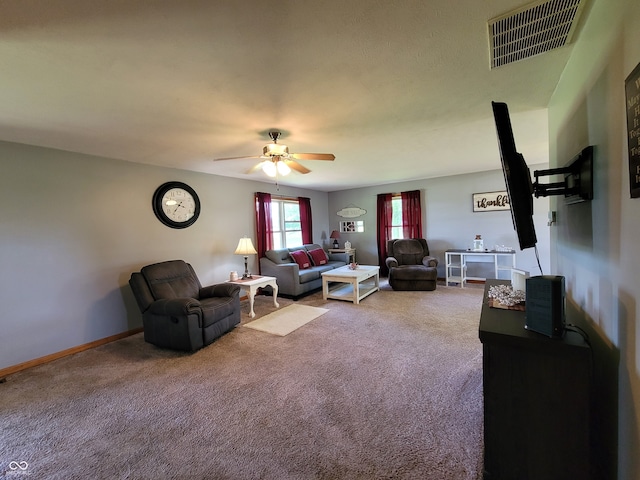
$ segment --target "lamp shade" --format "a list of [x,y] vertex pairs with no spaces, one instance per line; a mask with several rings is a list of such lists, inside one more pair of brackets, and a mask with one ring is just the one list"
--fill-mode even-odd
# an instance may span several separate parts
[[276,163],[276,166],[279,174],[283,176],[287,175],[291,172],[291,168],[285,163],[281,160]]
[[333,239],[333,248],[337,249],[339,247],[338,240],[336,239],[340,238],[340,234],[337,230],[333,230],[331,234],[330,233],[330,238]]
[[266,160],[268,161],[263,162],[262,168],[265,173],[269,176],[271,177],[275,177],[277,172],[276,165],[270,160]]
[[239,241],[238,245],[234,253],[240,255],[247,255],[258,254],[254,247],[251,239],[247,237],[242,237]]

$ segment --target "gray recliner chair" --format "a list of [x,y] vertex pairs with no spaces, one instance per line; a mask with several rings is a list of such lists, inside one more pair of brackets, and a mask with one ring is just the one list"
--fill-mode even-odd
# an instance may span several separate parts
[[397,239],[388,241],[386,265],[389,271],[388,280],[390,286],[395,290],[435,290],[437,283],[437,268],[438,262],[437,258],[430,256],[426,239]]
[[133,272],[129,282],[143,317],[144,340],[159,347],[187,351],[194,351],[208,345],[240,323],[241,315],[239,293],[241,288],[237,285],[224,283],[203,287],[191,265],[181,260],[174,260],[144,266],[140,272]]

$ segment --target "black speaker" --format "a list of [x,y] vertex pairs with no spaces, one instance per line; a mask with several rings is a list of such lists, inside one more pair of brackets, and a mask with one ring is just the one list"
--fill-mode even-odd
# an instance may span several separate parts
[[526,278],[525,311],[525,328],[545,335],[549,337],[562,337],[564,333],[565,321],[565,284],[563,276],[544,275]]

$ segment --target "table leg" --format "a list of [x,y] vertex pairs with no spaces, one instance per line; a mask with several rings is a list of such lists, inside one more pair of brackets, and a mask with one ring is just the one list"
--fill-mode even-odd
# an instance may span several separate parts
[[279,308],[279,303],[277,302],[278,288],[277,282],[273,281],[271,285],[273,290],[272,289],[273,299],[274,307]]
[[323,300],[327,300],[328,294],[328,281],[324,276],[322,279],[322,286],[323,296]]
[[357,278],[352,280],[353,290],[355,298],[354,297],[354,302],[355,304],[359,304],[359,282]]
[[254,305],[254,299],[256,292],[256,291],[251,285],[248,292],[248,293],[250,309],[250,313],[249,314],[251,318],[255,318]]

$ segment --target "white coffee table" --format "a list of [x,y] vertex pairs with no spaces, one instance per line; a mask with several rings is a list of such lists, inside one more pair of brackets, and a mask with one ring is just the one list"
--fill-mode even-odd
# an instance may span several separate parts
[[[325,272],[321,274],[322,278],[323,299],[336,299],[350,301],[357,304],[365,297],[379,290],[379,266],[375,266],[359,265],[354,271],[347,266],[342,267]],[[339,285],[333,285],[329,290],[329,283],[336,283]]]
[[229,283],[238,285],[246,292],[249,299],[250,309],[249,314],[251,318],[255,317],[254,306],[254,298],[258,289],[263,287],[270,286],[273,288],[273,303],[276,308],[280,308],[277,301],[278,287],[275,277],[252,275],[254,276],[252,278],[244,280],[240,279],[236,281],[226,281]]

